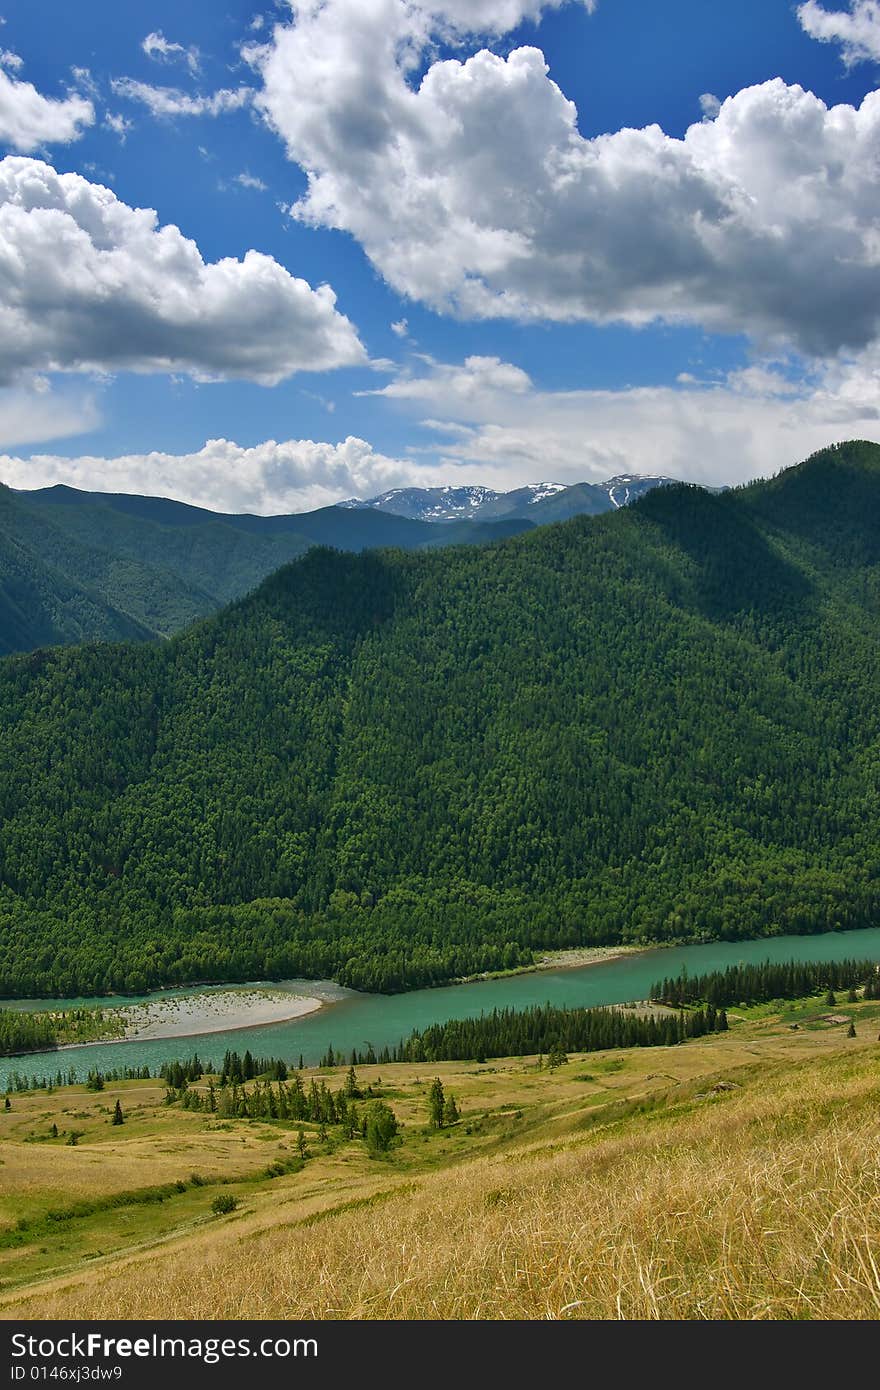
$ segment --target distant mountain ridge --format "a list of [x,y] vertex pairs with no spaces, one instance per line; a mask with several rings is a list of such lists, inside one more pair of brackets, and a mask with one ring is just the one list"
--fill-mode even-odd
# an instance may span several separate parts
[[379,548],[419,549],[458,544],[485,544],[530,529],[531,523],[516,517],[465,519],[442,526],[373,509],[350,511],[331,506],[307,513],[271,516],[221,514],[166,498],[86,492],[62,485],[31,491],[14,491],[0,484],[0,654],[86,641],[147,640],[170,635],[253,590],[270,573],[319,544],[350,552]]
[[515,517],[536,524],[544,524],[582,514],[597,515],[627,505],[659,486],[672,485],[680,481],[666,476],[632,474],[616,476],[600,483],[580,483],[568,485],[547,481],[528,485],[504,493],[479,485],[473,485],[393,489],[370,499],[349,499],[336,505],[342,510],[376,510],[416,520],[439,522],[465,519],[494,520]]

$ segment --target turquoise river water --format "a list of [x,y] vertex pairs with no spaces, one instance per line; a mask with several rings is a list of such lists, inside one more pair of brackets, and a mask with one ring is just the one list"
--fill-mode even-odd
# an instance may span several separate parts
[[[222,1061],[224,1051],[250,1049],[254,1055],[280,1057],[296,1063],[301,1054],[306,1065],[316,1065],[331,1044],[338,1051],[365,1050],[370,1043],[377,1051],[432,1023],[471,1016],[508,1006],[518,1008],[549,1002],[561,1006],[597,1006],[644,998],[656,979],[677,974],[685,967],[693,975],[744,962],[880,958],[880,927],[868,930],[653,949],[584,967],[542,970],[508,977],[388,996],[354,993],[329,982],[289,981],[271,986],[323,999],[325,1006],[319,1012],[286,1022],[189,1037],[144,1041],[115,1041],[0,1059],[0,1090],[13,1072],[48,1078],[72,1068],[82,1080],[90,1068],[158,1067],[165,1061],[187,1058],[197,1051],[203,1060]],[[135,997],[101,999],[102,1006],[138,1003],[176,995],[195,995],[231,986],[204,986]],[[33,1010],[95,1004],[96,1000],[1,1000],[2,1006]]]

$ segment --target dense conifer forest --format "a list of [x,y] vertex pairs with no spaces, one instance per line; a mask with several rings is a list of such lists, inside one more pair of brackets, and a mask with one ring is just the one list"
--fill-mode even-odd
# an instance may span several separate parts
[[622,512],[550,526],[484,549],[346,554],[319,548],[273,575],[252,595],[167,642],[40,650],[0,662],[0,990],[7,995],[92,994],[188,981],[330,976],[355,988],[392,991],[529,962],[535,948],[805,933],[876,925],[880,903],[880,626],[880,447],[855,443],[828,450],[771,481],[716,496],[690,487],[661,488]]

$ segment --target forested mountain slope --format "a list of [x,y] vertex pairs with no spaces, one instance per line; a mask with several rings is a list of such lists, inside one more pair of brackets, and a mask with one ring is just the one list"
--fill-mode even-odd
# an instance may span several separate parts
[[0,663],[0,982],[7,993],[96,991],[188,979],[330,974],[354,986],[391,989],[520,962],[533,947],[874,925],[880,905],[880,447],[853,443],[826,451],[770,482],[716,496],[688,487],[657,489],[631,508],[541,529],[485,549],[341,554],[319,548],[273,575],[252,595],[166,644],[46,650]]
[[17,494],[0,484],[0,655],[46,645],[91,640],[148,639],[171,634],[254,589],[269,573],[319,543],[353,551],[376,546],[416,547],[470,543],[480,544],[528,529],[527,521],[506,521],[493,524],[465,521],[441,527],[378,512],[347,512],[331,506],[309,513],[268,517],[214,513],[168,499],[82,492],[63,486]]

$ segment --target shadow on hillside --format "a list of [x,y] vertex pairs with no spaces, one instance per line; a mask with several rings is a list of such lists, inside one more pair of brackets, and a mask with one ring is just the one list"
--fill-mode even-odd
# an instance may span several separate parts
[[697,488],[684,486],[656,489],[638,504],[640,515],[658,528],[669,542],[686,555],[698,568],[692,581],[691,596],[700,612],[712,620],[731,621],[749,612],[765,618],[783,619],[814,605],[814,586],[802,572],[773,548],[735,494],[712,495]]

